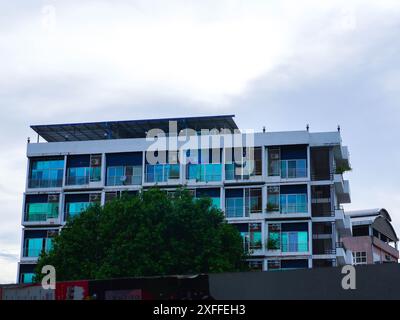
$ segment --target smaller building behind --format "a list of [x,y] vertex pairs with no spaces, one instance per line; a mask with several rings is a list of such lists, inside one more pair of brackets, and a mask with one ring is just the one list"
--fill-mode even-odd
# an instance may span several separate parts
[[393,263],[397,263],[399,258],[398,243],[398,238],[394,229],[391,223],[391,218],[386,209],[380,208],[382,209],[373,209],[353,211],[346,212],[346,215],[350,216],[352,227],[352,236],[343,238],[343,242],[346,248],[353,252],[353,262],[355,265],[368,264]]

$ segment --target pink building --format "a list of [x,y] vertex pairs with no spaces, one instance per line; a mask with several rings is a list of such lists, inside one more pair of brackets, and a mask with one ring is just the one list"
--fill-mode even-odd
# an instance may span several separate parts
[[352,236],[341,238],[346,248],[352,251],[353,255],[353,264],[357,265],[364,264],[397,263],[399,258],[399,253],[397,244],[399,240],[391,223],[391,218],[386,209],[375,209],[352,211],[346,212],[346,215],[350,216],[352,225]]

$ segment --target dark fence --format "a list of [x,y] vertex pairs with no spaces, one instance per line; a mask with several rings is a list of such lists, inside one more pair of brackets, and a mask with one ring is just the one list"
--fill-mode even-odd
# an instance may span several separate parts
[[346,274],[342,274],[342,267],[281,271],[232,273],[186,276],[176,276],[118,279],[87,281],[59,282],[55,290],[44,290],[38,285],[16,285],[0,286],[0,299],[9,300],[148,300],[280,300],[293,299],[297,300],[314,299],[344,300],[359,299],[400,299],[400,264],[380,264],[382,265],[355,266],[355,283],[356,289],[343,290],[342,281]]
[[347,275],[341,273],[342,268],[340,267],[285,271],[212,274],[209,275],[210,293],[215,299],[252,300],[323,299],[327,300],[374,299],[400,299],[400,264],[381,264],[377,265],[356,266],[355,281],[356,289],[343,290],[342,285],[342,279]]

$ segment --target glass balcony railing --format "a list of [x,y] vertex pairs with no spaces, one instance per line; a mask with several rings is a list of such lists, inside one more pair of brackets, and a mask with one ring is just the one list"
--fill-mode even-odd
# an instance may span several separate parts
[[93,203],[91,202],[71,202],[66,204],[66,215],[68,218],[73,217],[78,215],[90,207]]
[[57,219],[59,215],[59,203],[32,203],[27,205],[27,211],[25,215],[25,221],[30,222],[44,222],[48,220],[49,219]]
[[280,197],[280,213],[284,214],[295,213],[307,213],[308,211],[307,196],[306,194],[281,194]]
[[281,246],[281,251],[284,252],[307,252],[308,250],[308,242],[295,242],[291,243],[283,244]]
[[142,166],[135,166],[127,167],[121,166],[119,167],[107,167],[107,186],[113,186],[134,185],[142,185]]
[[226,202],[225,213],[227,218],[240,218],[248,216],[248,212],[246,216],[246,214],[244,208],[244,199],[240,197],[236,198],[226,198]]
[[281,168],[280,172],[281,178],[303,178],[307,177],[307,161],[304,159],[298,159],[296,160],[281,160]]
[[61,188],[62,186],[62,179],[29,179],[29,184],[28,182],[29,188]]
[[99,167],[82,167],[80,168],[69,168],[67,172],[66,186],[67,185],[72,186],[83,185],[87,185],[91,182],[96,182],[101,181],[101,168]]
[[246,161],[245,165],[241,166],[238,165],[234,163],[231,163],[225,164],[225,180],[243,180],[250,179],[250,177],[262,175],[261,169],[262,165],[261,164],[261,160],[254,160],[252,161]]
[[190,180],[195,180],[199,182],[204,182],[221,181],[222,179],[221,175],[222,173],[222,165],[220,164],[188,164],[187,167],[187,179]]
[[145,181],[149,183],[166,182],[168,182],[168,180],[175,180],[180,178],[180,165],[178,164],[160,164],[152,165],[148,164],[146,165],[145,176]]

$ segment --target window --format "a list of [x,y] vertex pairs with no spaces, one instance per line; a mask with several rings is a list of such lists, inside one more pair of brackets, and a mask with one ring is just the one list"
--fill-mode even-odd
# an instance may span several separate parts
[[51,238],[27,238],[29,239],[25,239],[24,256],[25,257],[35,257],[33,258],[39,257],[42,251],[44,250],[48,252],[52,249],[53,245],[53,239]]
[[267,244],[268,250],[281,250],[281,252],[306,252],[309,250],[308,239],[308,231],[304,231],[308,228],[308,223],[287,223],[285,224],[269,224],[268,229],[268,242]]
[[280,149],[268,149],[268,175],[271,176],[279,176],[280,174]]
[[23,273],[21,276],[21,282],[25,284],[29,284],[33,283],[34,275],[36,274],[32,273]]
[[260,147],[254,148],[247,148],[232,148],[226,149],[225,180],[237,180],[248,179],[253,176],[257,176],[262,175],[262,162],[261,149]]
[[228,197],[230,198],[226,198],[226,216],[229,218],[244,217],[244,201],[243,197]]
[[299,178],[306,177],[307,175],[307,163],[305,159],[298,159],[296,160],[282,160],[281,163],[281,178]]
[[90,202],[70,202],[72,203],[67,203],[67,209],[68,217],[72,217],[77,215],[86,210],[91,204]]
[[250,241],[250,249],[262,249],[262,240],[261,223],[251,223],[250,225],[249,223]]
[[59,203],[28,203],[27,206],[27,221],[45,221],[48,219],[54,219],[58,217],[59,209]]
[[279,198],[280,191],[280,187],[278,186],[269,186],[267,190],[267,212],[278,212],[280,209],[280,196]]
[[179,164],[159,164],[153,165],[147,164],[146,167],[146,182],[166,182],[170,179],[179,179],[180,171]]
[[308,260],[306,259],[285,259],[281,260],[268,260],[267,264],[268,268],[268,271],[287,270],[305,269],[308,268]]
[[261,223],[252,223],[248,224],[246,223],[244,224],[237,224],[235,225],[238,229],[241,235],[243,240],[244,250],[246,252],[250,250],[255,250],[262,249],[262,230]]
[[249,267],[250,271],[262,271],[263,269],[263,261],[261,260],[251,260],[253,261],[249,261]]
[[261,213],[262,211],[262,189],[260,188],[252,188],[248,189],[245,189],[245,206],[246,214],[244,215],[248,216],[248,213],[253,213],[251,214],[257,213]]
[[304,231],[295,231],[293,232],[282,232],[281,237],[281,248],[282,252],[307,252],[308,250],[308,233]]
[[353,252],[353,264],[356,265],[366,265],[367,263],[367,253],[364,251],[360,252]]
[[142,181],[142,166],[113,166],[107,168],[107,186],[132,185],[140,185]]
[[25,248],[24,257],[38,257],[43,249],[43,238],[33,238],[29,239],[26,239],[25,242]]
[[290,213],[305,213],[308,211],[307,204],[307,195],[305,194],[281,194],[280,197],[280,212],[285,214]]
[[221,181],[221,173],[222,171],[221,164],[188,164],[187,167],[187,176],[189,180],[194,180],[202,182],[217,181]]
[[29,182],[29,188],[42,188],[61,187],[63,178],[64,166],[64,160],[33,160],[31,163],[31,170]]

